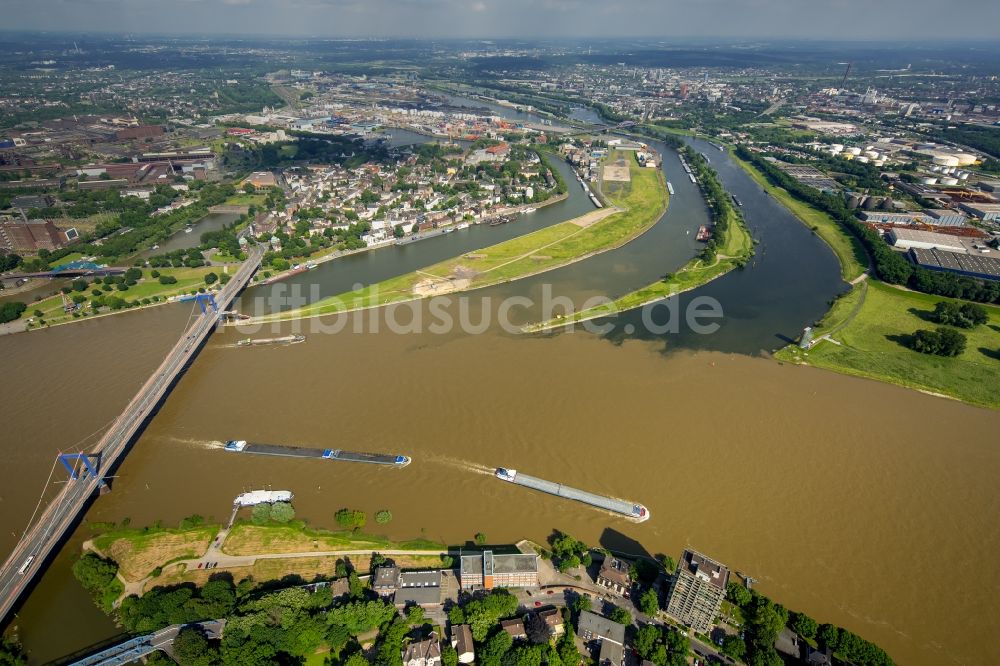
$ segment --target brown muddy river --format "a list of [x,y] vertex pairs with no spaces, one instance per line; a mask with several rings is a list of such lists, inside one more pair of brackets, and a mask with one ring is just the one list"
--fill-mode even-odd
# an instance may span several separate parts
[[[87,520],[173,523],[191,513],[226,517],[234,494],[257,486],[294,490],[298,514],[318,526],[333,527],[333,513],[342,506],[391,510],[395,519],[382,530],[391,537],[426,537],[459,544],[481,530],[494,542],[544,538],[556,527],[592,543],[673,554],[690,545],[760,579],[759,588],[785,605],[842,625],[882,645],[904,664],[987,664],[992,652],[982,637],[993,627],[998,587],[978,574],[997,549],[999,451],[990,433],[1000,428],[1000,414],[882,384],[735,354],[679,351],[665,355],[662,343],[632,341],[617,345],[585,333],[526,338],[491,331],[481,335],[312,334],[306,343],[287,347],[233,348],[241,333],[230,329],[215,334],[121,466],[111,494],[95,502]],[[115,415],[186,320],[187,308],[176,306],[5,339],[5,365],[22,381],[2,388],[8,475],[0,504],[4,551],[40,488],[57,448],[67,449]],[[67,570],[80,539],[73,540],[20,611],[18,627],[35,660],[51,659],[114,634],[114,629],[76,587]],[[225,453],[210,443],[229,438],[409,454],[415,462],[401,470],[315,460],[276,459]],[[638,525],[596,510],[499,482],[488,473],[501,464],[538,476],[645,503],[654,518]]]

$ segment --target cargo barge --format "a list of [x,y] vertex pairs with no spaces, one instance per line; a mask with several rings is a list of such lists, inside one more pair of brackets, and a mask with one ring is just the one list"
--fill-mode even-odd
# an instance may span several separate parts
[[696,237],[696,240],[700,242],[706,242],[710,240],[711,236],[711,231],[708,227],[703,225],[699,227]]
[[346,451],[338,449],[317,449],[258,443],[248,442],[244,440],[230,440],[225,443],[224,450],[228,452],[249,453],[260,455],[303,458],[316,458],[350,462],[356,462],[404,467],[411,463],[411,458],[404,455],[371,453]]
[[290,270],[271,277],[263,281],[261,284],[265,286],[270,285],[288,278],[308,272],[308,271],[316,268],[318,264],[310,262],[304,265],[299,265],[293,266]]
[[560,497],[577,501],[593,506],[620,514],[639,522],[643,522],[649,519],[651,513],[645,506],[623,500],[602,496],[524,474],[508,468],[497,468],[494,475],[502,480]]
[[263,338],[256,339],[248,338],[240,340],[235,344],[238,346],[253,346],[273,344],[293,344],[305,341],[305,335],[291,335],[275,338]]

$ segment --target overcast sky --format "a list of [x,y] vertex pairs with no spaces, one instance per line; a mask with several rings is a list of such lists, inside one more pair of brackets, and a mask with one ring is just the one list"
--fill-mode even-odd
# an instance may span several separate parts
[[4,29],[27,29],[189,34],[198,33],[317,36],[502,37],[690,36],[761,37],[849,40],[860,39],[967,38],[999,40],[1000,0],[319,0],[4,0]]

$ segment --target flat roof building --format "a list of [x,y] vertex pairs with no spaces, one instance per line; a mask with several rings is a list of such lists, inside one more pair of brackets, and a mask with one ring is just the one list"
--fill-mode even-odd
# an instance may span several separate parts
[[943,272],[949,272],[979,279],[1000,280],[1000,252],[992,251],[993,256],[981,253],[972,253],[966,254],[944,251],[933,248],[929,249],[913,248],[908,252],[912,261],[923,268]]
[[887,239],[895,247],[905,249],[917,248],[924,249],[936,248],[952,252],[966,252],[966,248],[960,237],[914,229],[900,228],[893,228],[887,232]]
[[462,556],[460,564],[460,581],[462,589],[489,589],[507,587],[538,587],[538,575],[537,554],[495,554],[491,551],[485,551],[480,554]]
[[29,221],[15,220],[5,220],[0,223],[0,248],[20,252],[32,252],[43,249],[54,250],[68,244],[69,238],[66,234],[58,229],[51,221],[33,220]]
[[404,607],[413,604],[424,607],[442,605],[441,571],[430,571],[428,572],[404,572],[399,575],[399,588],[395,591],[394,602],[396,606]]
[[695,551],[685,550],[680,559],[677,571],[672,581],[666,611],[668,615],[702,633],[708,633],[713,626],[724,596],[729,573],[727,567]]
[[1000,220],[1000,203],[960,203],[960,208],[968,213],[986,221],[995,221]]

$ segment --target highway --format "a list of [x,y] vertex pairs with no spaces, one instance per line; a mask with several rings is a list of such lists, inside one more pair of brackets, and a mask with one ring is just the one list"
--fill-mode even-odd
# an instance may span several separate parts
[[[193,323],[103,436],[93,451],[99,476],[95,477],[82,469],[77,479],[68,481],[33,524],[29,526],[9,557],[0,569],[0,626],[31,582],[42,570],[48,558],[67,535],[74,523],[86,509],[89,501],[104,482],[101,478],[108,474],[120,460],[128,445],[168,392],[172,384],[212,331],[218,320],[218,314],[209,307],[205,313],[198,315]],[[263,249],[255,247],[249,250],[247,259],[215,298],[219,310],[226,310],[237,294],[244,288],[259,266],[263,255]]]

